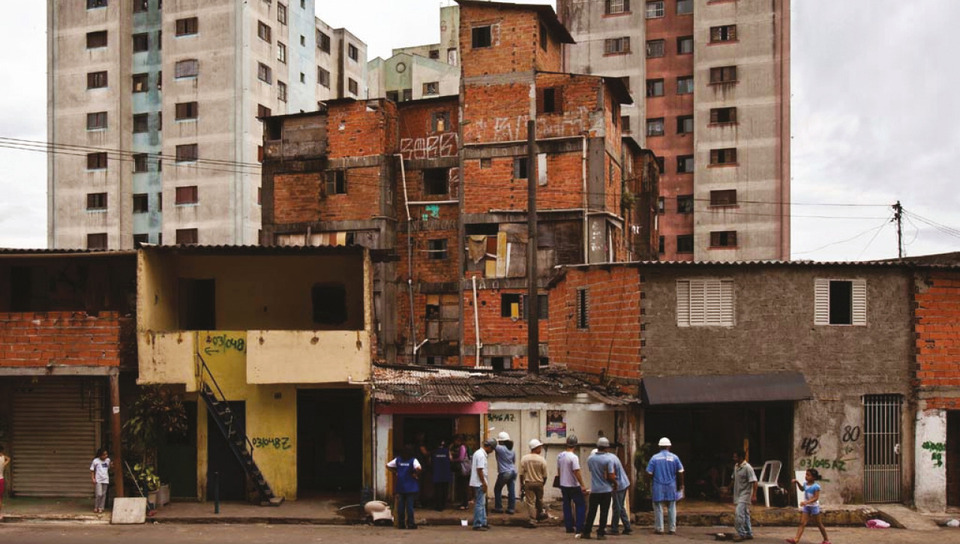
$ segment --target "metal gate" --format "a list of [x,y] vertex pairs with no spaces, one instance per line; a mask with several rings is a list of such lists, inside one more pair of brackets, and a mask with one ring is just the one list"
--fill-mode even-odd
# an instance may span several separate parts
[[867,395],[863,396],[864,416],[864,500],[868,503],[900,503],[901,482],[900,447],[901,408],[902,400],[901,395]]

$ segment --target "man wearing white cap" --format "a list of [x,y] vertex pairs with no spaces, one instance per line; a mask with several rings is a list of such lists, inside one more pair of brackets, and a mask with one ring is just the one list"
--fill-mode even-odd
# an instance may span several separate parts
[[505,485],[508,491],[508,497],[507,514],[514,514],[516,502],[516,482],[517,476],[516,455],[513,449],[513,442],[507,432],[500,432],[498,436],[495,451],[498,469],[498,473],[494,488],[494,513],[502,513],[502,491]]
[[589,497],[589,509],[586,516],[586,520],[580,538],[585,539],[590,539],[593,522],[599,510],[599,522],[596,537],[600,541],[606,538],[606,527],[612,495],[616,487],[617,482],[615,465],[613,460],[614,456],[606,452],[610,445],[609,440],[605,437],[600,437],[597,442],[597,448],[587,461],[588,470],[591,476],[591,489]]
[[546,519],[546,515],[543,504],[544,487],[547,475],[547,464],[542,454],[543,444],[535,438],[529,441],[530,453],[524,455],[520,460],[519,474],[524,500],[527,506],[529,519],[527,527],[536,527],[539,520]]
[[684,485],[684,469],[679,457],[670,452],[671,442],[668,438],[662,437],[658,443],[660,452],[651,457],[646,470],[653,480],[652,491],[652,498],[654,514],[654,534],[664,534],[663,505],[668,507],[668,526],[667,531],[672,535],[676,534],[676,501],[682,497]]

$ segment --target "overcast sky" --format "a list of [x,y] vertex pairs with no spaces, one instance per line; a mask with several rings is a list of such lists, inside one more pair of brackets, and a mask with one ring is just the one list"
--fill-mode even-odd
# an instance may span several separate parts
[[[960,16],[960,0],[792,0],[792,197],[793,201],[792,250],[794,259],[851,260],[897,257],[896,231],[890,206],[899,199],[905,209],[904,238],[907,256],[960,250],[960,184],[954,183],[960,164],[960,64],[953,55],[960,50],[960,35],[954,27]],[[0,137],[37,141],[46,139],[46,2],[7,2],[0,24],[0,60],[7,76],[0,83]],[[439,41],[439,0],[317,0],[317,15],[333,27],[345,27],[367,43],[369,58],[389,56],[391,48]],[[0,142],[0,247],[46,247],[46,162],[44,154],[12,149]],[[533,3],[555,5],[551,0],[529,0]]]

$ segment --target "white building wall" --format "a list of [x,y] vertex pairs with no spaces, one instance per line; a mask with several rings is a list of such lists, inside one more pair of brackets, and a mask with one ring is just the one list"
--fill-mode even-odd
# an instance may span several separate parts
[[914,500],[917,509],[922,512],[942,512],[946,510],[947,504],[946,490],[947,486],[945,445],[947,440],[947,414],[945,410],[934,409],[918,411],[916,424],[915,445],[915,481]]

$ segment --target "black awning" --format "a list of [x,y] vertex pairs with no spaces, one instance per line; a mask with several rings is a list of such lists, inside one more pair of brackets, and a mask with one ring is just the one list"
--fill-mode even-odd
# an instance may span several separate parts
[[794,401],[812,398],[812,393],[802,374],[794,372],[783,373],[728,375],[679,376],[669,377],[647,377],[642,379],[642,403],[648,406],[690,404],[707,404],[745,402]]

